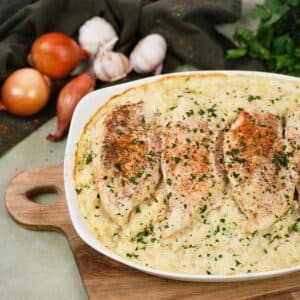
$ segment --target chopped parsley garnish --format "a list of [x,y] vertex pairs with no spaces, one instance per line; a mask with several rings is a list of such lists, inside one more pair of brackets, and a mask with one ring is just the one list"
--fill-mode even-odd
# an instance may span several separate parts
[[154,228],[152,224],[150,224],[149,227],[150,233],[153,233]]
[[244,138],[240,138],[239,142],[240,146],[244,147],[245,145],[246,147],[246,144],[244,140],[242,139]]
[[272,158],[272,163],[274,163],[278,171],[279,169],[280,171],[281,167],[287,167],[289,163],[289,154],[287,153],[276,153],[278,154],[274,154]]
[[242,263],[236,259],[235,260],[235,266],[238,266]]
[[262,97],[258,96],[249,95],[248,98],[248,102],[250,102],[261,99],[261,98]]
[[78,189],[76,188],[75,190],[78,196],[82,191],[82,188]]
[[134,184],[138,184],[135,177],[130,177],[129,179],[129,183],[130,182]]
[[167,197],[167,201],[168,200],[171,198],[172,194],[172,192],[169,192],[166,197]]
[[166,183],[171,186],[172,184],[172,182],[170,178],[167,178]]
[[214,232],[214,236],[215,235],[220,232],[220,227],[218,224]]
[[149,232],[146,228],[144,231],[140,232],[137,233],[137,243],[141,243],[146,244],[146,241],[145,243],[144,238],[148,236],[149,234]]
[[226,152],[227,155],[236,156],[239,152],[239,150],[237,149],[233,149],[235,148],[231,149],[231,150]]
[[269,244],[273,243],[276,239],[280,239],[280,236],[279,235],[275,235],[269,243]]
[[[245,161],[245,159],[241,157],[237,157],[237,154],[239,154],[239,150],[234,148],[232,149],[231,150],[226,152],[226,156],[227,155],[231,156],[231,159],[228,164],[228,167],[230,167],[233,162],[237,162],[241,164],[243,164]],[[237,173],[236,173],[232,175],[235,177],[238,177]]]
[[149,157],[150,156],[154,156],[155,154],[156,153],[152,150],[148,152]]
[[131,140],[131,144],[136,145],[145,143],[144,142],[139,140],[138,138],[135,138]]
[[200,109],[198,112],[199,115],[202,116],[206,113],[205,112],[203,109]]
[[194,115],[194,111],[192,109],[186,112],[187,117],[189,117],[193,115]]
[[242,107],[238,107],[236,110],[237,113],[239,113],[243,111],[245,109]]
[[108,190],[112,193],[114,193],[114,189],[113,186],[112,186],[109,184],[107,184],[106,187],[110,189]]
[[139,206],[137,206],[135,210],[135,213],[141,213],[141,210]]
[[213,105],[209,108],[207,109],[208,115],[208,117],[217,117],[216,110],[216,104]]
[[204,174],[200,177],[199,178],[199,182],[203,181],[206,177],[207,179],[207,175],[205,174]]
[[117,127],[116,132],[118,135],[122,135],[125,133],[123,131],[118,128]]
[[92,153],[89,153],[86,157],[85,164],[86,162],[86,165],[90,164],[92,162],[93,158]]
[[122,171],[120,163],[115,163],[115,165],[114,165],[117,170]]
[[148,235],[152,234],[154,229],[152,224],[149,225],[149,230],[147,227],[144,231],[138,232],[136,238],[137,236],[137,243],[139,243],[146,244],[146,240],[145,242],[144,238],[150,236]]
[[200,213],[203,214],[207,209],[207,205],[206,204],[200,209]]
[[178,157],[173,157],[174,162],[177,164],[182,160]]
[[238,178],[240,174],[238,173],[234,172],[232,173],[233,177]]
[[140,172],[136,175],[137,178],[141,178],[143,174],[144,173]]
[[292,229],[295,233],[296,232],[300,233],[300,219],[299,217],[294,225],[293,225]]
[[272,235],[269,233],[267,233],[262,236],[265,238],[270,238]]
[[188,245],[183,245],[183,248],[186,249],[190,249],[197,248],[197,245],[190,244]]
[[185,88],[185,93],[190,93],[188,94],[192,93],[192,94],[196,93],[196,90],[195,89]]
[[152,150],[148,152],[148,157],[147,158],[150,163],[155,162],[155,157],[156,153]]
[[127,253],[126,256],[130,258],[135,257],[133,258],[138,258],[138,255],[132,252],[133,253]]

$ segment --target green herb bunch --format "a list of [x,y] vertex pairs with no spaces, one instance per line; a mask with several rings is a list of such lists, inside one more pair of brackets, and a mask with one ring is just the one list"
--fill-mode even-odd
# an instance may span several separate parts
[[264,4],[257,4],[251,12],[251,17],[255,19],[259,19],[259,26],[254,32],[243,26],[237,26],[233,38],[238,45],[238,49],[232,49],[227,51],[227,59],[234,59],[246,56],[262,60],[265,64],[269,71],[296,76],[300,76],[300,0],[265,0]]

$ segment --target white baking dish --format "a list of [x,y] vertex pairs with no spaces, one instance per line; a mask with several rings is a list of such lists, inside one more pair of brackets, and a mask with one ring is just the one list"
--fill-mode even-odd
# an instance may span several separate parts
[[103,245],[100,241],[95,238],[94,234],[90,231],[81,214],[76,196],[73,177],[73,173],[75,158],[76,145],[81,135],[83,128],[92,115],[112,96],[124,91],[129,88],[138,86],[161,78],[167,76],[171,76],[196,74],[220,73],[229,75],[232,74],[243,74],[267,77],[276,77],[291,81],[298,81],[300,84],[300,79],[288,76],[274,74],[270,73],[246,71],[192,71],[194,72],[176,73],[150,77],[143,79],[97,90],[85,96],[81,101],[75,110],[71,124],[67,142],[64,163],[64,177],[66,197],[71,218],[76,231],[83,241],[100,253],[112,259],[144,272],[158,276],[172,279],[188,281],[222,282],[229,281],[239,281],[263,279],[286,274],[300,270],[300,265],[283,269],[272,271],[247,274],[229,275],[199,275],[183,274],[179,273],[162,271],[138,264],[131,261],[114,253]]

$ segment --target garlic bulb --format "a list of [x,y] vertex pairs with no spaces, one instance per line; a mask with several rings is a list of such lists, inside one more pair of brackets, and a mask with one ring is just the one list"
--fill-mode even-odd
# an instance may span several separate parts
[[123,78],[127,76],[127,75],[131,70],[131,68],[129,60],[124,54],[116,52],[108,51],[102,48],[100,48],[94,60],[93,68],[95,75],[99,80],[109,82],[115,81]]
[[159,34],[151,34],[140,40],[133,50],[130,56],[130,61],[133,68],[137,73],[149,73],[153,72],[156,74],[161,74],[163,64],[162,64],[166,54],[167,45],[164,37]]
[[114,29],[111,24],[107,22],[104,18],[98,17],[93,17],[85,22],[79,29],[79,42],[82,48],[89,52],[92,56],[96,54],[99,47],[104,47],[108,50],[112,50],[114,46],[118,40],[118,37]]

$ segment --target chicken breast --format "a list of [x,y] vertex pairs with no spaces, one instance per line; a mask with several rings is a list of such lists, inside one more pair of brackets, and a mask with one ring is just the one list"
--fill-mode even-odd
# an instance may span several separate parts
[[147,124],[143,112],[143,102],[119,105],[110,113],[106,117],[102,126],[102,131],[97,132],[97,136],[94,140],[93,150],[96,155],[94,161],[95,176],[102,204],[109,216],[120,225],[127,223],[130,212],[145,199],[152,195],[160,179],[160,155],[159,150],[160,144],[159,137],[155,134],[155,130],[151,124]]
[[242,111],[224,135],[224,143],[223,150],[226,172],[230,182],[234,199],[239,207],[247,217],[248,221],[246,227],[246,231],[252,232],[264,229],[270,226],[289,209],[293,201],[295,186],[296,171],[291,167],[289,147],[283,138],[283,134],[282,121],[272,114],[253,111]]
[[298,110],[299,111],[295,111],[288,114],[286,120],[286,133],[285,135],[288,142],[291,147],[292,158],[291,159],[292,167],[294,167],[297,173],[298,178],[297,185],[298,196],[298,200],[300,200],[300,111]]
[[191,223],[195,215],[199,215],[201,208],[205,210],[211,199],[215,198],[215,192],[220,192],[223,188],[223,180],[221,175],[216,168],[215,142],[215,138],[210,130],[206,121],[202,121],[196,116],[189,116],[185,120],[181,119],[171,118],[167,124],[162,139],[162,169],[163,177],[166,189],[168,205],[167,218],[163,236],[167,237],[183,229]]

